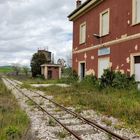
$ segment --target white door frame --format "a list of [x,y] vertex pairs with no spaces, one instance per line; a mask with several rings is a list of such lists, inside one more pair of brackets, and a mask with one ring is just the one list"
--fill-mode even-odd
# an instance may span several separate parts
[[133,76],[131,75],[135,74],[135,66],[134,57],[136,56],[140,56],[140,53],[134,53],[130,54],[130,60],[131,58],[130,63],[130,75]]
[[81,63],[85,63],[85,76],[86,74],[86,61],[79,61],[78,64],[78,75],[81,81],[81,70],[80,72],[81,68]]

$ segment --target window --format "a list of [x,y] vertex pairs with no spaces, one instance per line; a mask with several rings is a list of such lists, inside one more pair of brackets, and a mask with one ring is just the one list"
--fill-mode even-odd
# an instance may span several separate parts
[[135,24],[140,23],[140,0],[133,0],[133,24]]
[[81,24],[80,27],[80,33],[79,42],[80,44],[85,43],[86,39],[86,23],[85,22]]
[[103,36],[109,34],[109,9],[106,10],[100,14],[100,36]]

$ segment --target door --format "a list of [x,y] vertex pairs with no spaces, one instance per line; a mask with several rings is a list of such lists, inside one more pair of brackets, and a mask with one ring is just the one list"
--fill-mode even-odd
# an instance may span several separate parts
[[52,79],[52,70],[48,70],[48,79]]
[[101,78],[102,74],[103,76],[104,70],[109,68],[109,64],[110,62],[109,57],[105,58],[99,58],[98,61],[98,78]]
[[85,63],[80,63],[80,80],[82,80],[85,76]]
[[140,56],[136,56],[134,57],[135,63],[135,77],[136,81],[140,81]]

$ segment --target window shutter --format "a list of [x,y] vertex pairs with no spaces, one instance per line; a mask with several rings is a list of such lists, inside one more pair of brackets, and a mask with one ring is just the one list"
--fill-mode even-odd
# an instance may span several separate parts
[[102,22],[101,20],[102,24],[102,35],[105,35],[109,33],[109,12],[108,11],[102,14]]
[[136,0],[136,23],[140,22],[140,0]]
[[86,34],[86,26],[84,24],[82,27],[82,42],[85,42]]
[[86,24],[84,23],[80,25],[80,44],[85,43],[86,39]]

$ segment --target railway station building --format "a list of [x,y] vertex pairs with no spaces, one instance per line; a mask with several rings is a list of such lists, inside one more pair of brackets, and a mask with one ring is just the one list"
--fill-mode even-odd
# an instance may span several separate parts
[[73,22],[73,49],[72,53],[73,61],[73,65],[72,63],[73,70],[76,70],[81,80],[85,75],[89,75],[91,74],[96,75],[99,79],[103,73],[104,69],[110,68],[115,71],[119,71],[126,74],[130,75],[135,74],[136,81],[140,81],[140,0],[87,0],[83,2],[80,0],[76,0],[76,9],[68,16],[69,20]]

